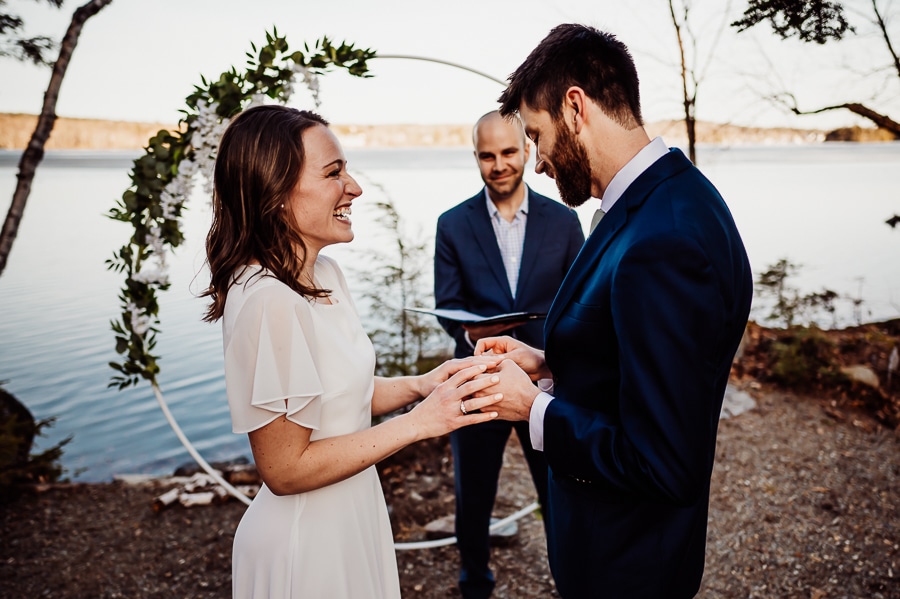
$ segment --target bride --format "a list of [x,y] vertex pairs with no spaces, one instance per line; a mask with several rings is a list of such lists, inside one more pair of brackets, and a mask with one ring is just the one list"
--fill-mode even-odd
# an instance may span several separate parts
[[[260,597],[399,598],[400,591],[390,523],[375,464],[411,443],[495,418],[496,412],[479,412],[497,402],[500,396],[471,397],[497,382],[494,376],[478,376],[497,364],[493,357],[452,360],[424,375],[390,378],[374,377],[375,353],[357,314],[338,263],[319,252],[328,245],[352,241],[351,205],[363,192],[347,171],[346,157],[325,119],[314,113],[276,105],[252,107],[235,118],[222,137],[215,166],[213,220],[207,239],[207,257],[212,278],[203,295],[212,299],[204,320],[222,320],[226,385],[234,433],[248,434],[255,463],[264,484],[237,527],[233,550],[233,595],[239,598]],[[372,427],[372,416],[387,414],[422,398],[426,398],[408,412]]]

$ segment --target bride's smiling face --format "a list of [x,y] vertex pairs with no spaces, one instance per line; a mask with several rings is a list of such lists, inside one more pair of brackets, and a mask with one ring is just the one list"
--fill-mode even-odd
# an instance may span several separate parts
[[301,236],[310,251],[317,252],[328,245],[352,241],[354,236],[350,219],[352,201],[361,195],[362,191],[358,184],[346,171],[347,162],[339,142],[332,132],[325,126],[317,125],[303,132],[304,161],[298,182],[294,188],[287,206],[291,210]]

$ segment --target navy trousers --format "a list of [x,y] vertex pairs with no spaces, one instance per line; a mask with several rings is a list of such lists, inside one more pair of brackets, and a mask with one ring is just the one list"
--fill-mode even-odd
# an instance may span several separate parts
[[515,429],[523,450],[538,496],[542,511],[546,507],[547,487],[547,464],[542,452],[533,450],[530,439],[528,422],[495,421],[465,427],[450,434],[454,463],[456,506],[455,525],[461,564],[459,586],[463,599],[482,599],[490,597],[495,583],[493,575],[489,567],[490,549],[489,525],[497,491],[499,474],[502,466],[504,451],[511,432]]

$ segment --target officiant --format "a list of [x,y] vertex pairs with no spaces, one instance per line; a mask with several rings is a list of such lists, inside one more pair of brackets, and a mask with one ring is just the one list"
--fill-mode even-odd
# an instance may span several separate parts
[[[474,155],[485,186],[474,196],[442,214],[437,223],[434,264],[435,300],[438,309],[459,309],[486,316],[515,312],[546,312],[585,239],[577,215],[571,209],[528,188],[522,179],[530,150],[519,117],[504,118],[495,110],[480,117],[473,130]],[[490,547],[489,528],[505,446],[513,428],[517,431],[542,507],[546,506],[547,468],[543,454],[532,449],[527,422],[492,421],[450,433],[455,475],[456,515],[455,524],[461,563],[459,586],[463,599],[489,598],[496,582],[489,567]],[[456,342],[455,357],[471,356],[477,339],[505,332],[535,347],[543,347],[543,320],[532,320],[522,325],[508,324],[473,325],[439,318],[441,325]]]

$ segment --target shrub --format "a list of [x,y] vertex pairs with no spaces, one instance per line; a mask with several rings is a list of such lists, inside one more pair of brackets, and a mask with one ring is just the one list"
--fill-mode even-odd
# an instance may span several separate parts
[[[764,317],[767,321],[780,322],[787,330],[802,320],[813,325],[817,320],[817,316],[823,312],[833,328],[837,325],[836,301],[842,298],[837,292],[823,287],[822,291],[801,295],[799,290],[789,285],[788,280],[796,274],[800,266],[782,258],[759,275],[755,285],[757,294],[753,300],[769,298],[771,305],[769,314]],[[862,299],[852,299],[855,314],[860,312]]]
[[29,411],[12,395],[0,388],[0,502],[6,502],[15,498],[23,484],[55,482],[61,479],[64,470],[59,462],[63,452],[63,447],[71,441],[72,437],[68,437],[52,447],[38,454],[31,454],[34,436],[43,436],[44,429],[52,425],[55,419],[51,418],[35,422]]
[[835,346],[817,327],[793,329],[791,335],[785,335],[773,343],[770,353],[770,376],[774,382],[787,387],[801,389],[809,389],[820,383],[833,383],[839,381],[841,376]]

